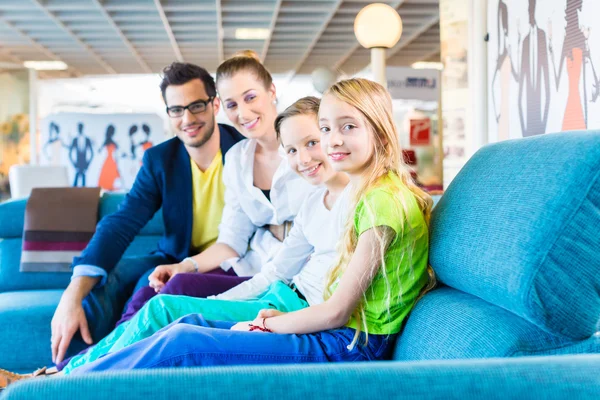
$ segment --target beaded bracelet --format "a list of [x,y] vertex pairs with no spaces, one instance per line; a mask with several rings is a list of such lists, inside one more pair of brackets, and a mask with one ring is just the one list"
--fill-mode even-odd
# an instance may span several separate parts
[[249,324],[250,328],[249,327],[249,331],[253,331],[258,330],[262,332],[268,332],[272,333],[272,330],[268,329],[265,324],[265,322],[266,318],[263,318],[263,320],[262,327],[257,325],[251,324]]

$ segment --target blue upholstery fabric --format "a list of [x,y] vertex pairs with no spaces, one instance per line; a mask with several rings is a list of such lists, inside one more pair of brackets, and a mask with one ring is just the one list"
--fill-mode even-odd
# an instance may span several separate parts
[[157,248],[157,244],[161,237],[160,235],[149,235],[145,236],[137,236],[127,249],[123,256],[124,258],[127,257],[145,256],[149,254]]
[[23,371],[30,367],[38,368],[44,365],[51,365],[50,340],[50,321],[62,294],[62,290],[39,290],[35,291],[24,291],[0,293],[0,368]]
[[[125,198],[125,194],[119,193],[105,193],[99,205],[99,214],[100,218],[115,213]],[[148,223],[142,229],[139,234],[143,236],[161,236],[164,231],[164,226],[162,216],[162,209],[160,209]]]
[[485,147],[476,153],[453,181],[433,212],[431,226],[430,262],[441,280],[449,286],[474,295],[510,311],[548,332],[569,338],[583,340],[600,329],[600,234],[600,132],[569,132],[503,142]]
[[[22,244],[22,240],[19,236],[18,238],[0,238],[0,292],[23,290],[52,289],[61,289],[67,286],[70,279],[70,274],[55,272],[45,273],[19,272]],[[0,221],[4,221],[3,212],[0,211]]]
[[336,399],[462,399],[575,399],[579,400],[596,399],[600,396],[600,382],[598,375],[599,355],[586,355],[581,356],[504,359],[411,362],[377,362],[342,364],[323,364],[240,367],[217,367],[185,369],[150,370],[124,373],[99,373],[81,377],[64,377],[23,381],[10,386],[1,400],[49,400],[78,399],[97,400],[109,398],[113,400],[184,399]]
[[19,199],[15,200],[9,200],[0,204],[0,219],[2,222],[0,225],[0,238],[21,238],[23,233],[26,199]]
[[505,357],[542,355],[553,354],[600,353],[600,336],[578,341],[552,335],[510,312],[489,303],[477,297],[446,287],[442,287],[431,292],[424,296],[413,309],[397,342],[393,358],[400,361],[414,360]]

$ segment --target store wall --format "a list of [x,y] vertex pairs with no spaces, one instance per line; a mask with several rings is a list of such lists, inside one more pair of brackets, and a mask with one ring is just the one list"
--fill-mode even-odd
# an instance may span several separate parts
[[0,200],[8,197],[8,171],[12,165],[28,163],[30,158],[29,143],[29,76],[27,70],[9,70],[0,73]]
[[440,24],[441,58],[444,64],[444,69],[442,73],[442,93],[441,98],[444,159],[443,163],[444,187],[447,187],[468,159],[473,152],[472,145],[473,119],[472,106],[474,102],[471,95],[470,86],[471,71],[469,62],[470,42],[469,28],[472,5],[470,0],[440,0]]
[[490,0],[488,4],[488,28],[489,32],[488,55],[488,99],[489,141],[495,141],[525,137],[552,132],[600,128],[600,31],[594,23],[600,13],[600,0]]

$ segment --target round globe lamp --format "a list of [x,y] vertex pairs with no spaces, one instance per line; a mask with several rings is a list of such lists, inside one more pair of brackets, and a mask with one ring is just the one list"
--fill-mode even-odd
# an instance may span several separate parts
[[386,4],[380,3],[374,3],[365,7],[357,14],[354,24],[354,32],[359,43],[364,47],[371,50],[371,67],[373,72],[374,80],[386,87],[387,87],[385,73],[386,49],[394,47],[401,37],[403,28],[401,18],[397,11],[392,7]]
[[331,86],[337,81],[338,74],[329,68],[325,67],[318,67],[312,72],[311,77],[313,86],[319,93],[323,93]]

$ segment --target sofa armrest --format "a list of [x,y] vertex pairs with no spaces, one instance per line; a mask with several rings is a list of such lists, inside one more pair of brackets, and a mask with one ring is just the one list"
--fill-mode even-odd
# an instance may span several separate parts
[[172,369],[101,373],[80,377],[64,377],[23,381],[15,384],[7,390],[1,400],[51,399],[76,399],[146,400],[152,398],[170,399],[221,398],[249,399],[264,398],[322,399],[349,398],[374,399],[399,398],[407,399],[438,398],[525,398],[570,399],[597,398],[600,394],[600,381],[598,374],[600,355],[580,355],[522,358],[404,362],[395,361],[342,364],[315,364],[276,366],[250,366]]

